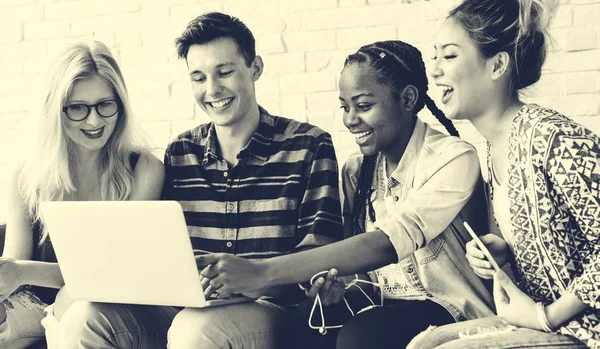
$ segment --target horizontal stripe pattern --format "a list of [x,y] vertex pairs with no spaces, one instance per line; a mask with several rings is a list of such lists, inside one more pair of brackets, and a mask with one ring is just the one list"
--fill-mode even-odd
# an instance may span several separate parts
[[338,166],[330,135],[317,127],[285,118],[269,115],[262,107],[259,126],[247,146],[239,153],[239,164],[229,169],[226,162],[218,157],[216,137],[212,123],[204,124],[182,134],[168,146],[165,156],[166,175],[163,195],[163,199],[176,200],[181,203],[195,253],[222,252],[231,253],[248,258],[267,258],[317,246],[339,240],[343,237],[338,187]]

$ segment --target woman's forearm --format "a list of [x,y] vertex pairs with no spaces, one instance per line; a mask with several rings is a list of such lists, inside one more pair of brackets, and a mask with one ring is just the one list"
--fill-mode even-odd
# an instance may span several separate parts
[[338,269],[338,275],[346,275],[373,270],[397,261],[396,252],[388,236],[380,230],[357,235],[335,243],[304,251],[268,259],[261,261],[264,265],[267,285],[278,285],[289,284],[307,281],[318,272],[334,268]]
[[588,308],[588,305],[584,303],[574,295],[569,293],[564,293],[558,300],[546,307],[546,313],[548,321],[553,329],[557,328],[577,314]]
[[17,262],[19,273],[20,285],[31,285],[52,288],[61,288],[64,284],[64,282],[58,263],[45,262],[25,260],[19,260]]

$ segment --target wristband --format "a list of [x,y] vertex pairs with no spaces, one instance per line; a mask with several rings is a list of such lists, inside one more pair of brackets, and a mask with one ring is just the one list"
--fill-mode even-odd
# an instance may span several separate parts
[[545,308],[544,304],[541,302],[537,302],[536,305],[536,311],[538,319],[538,321],[543,331],[549,333],[553,332],[546,315]]

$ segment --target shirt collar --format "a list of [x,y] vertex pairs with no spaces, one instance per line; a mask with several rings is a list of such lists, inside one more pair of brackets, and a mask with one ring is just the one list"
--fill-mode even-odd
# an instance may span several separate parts
[[399,184],[407,185],[411,185],[415,176],[415,171],[418,157],[423,146],[427,125],[417,117],[417,118],[413,132],[399,163],[397,167],[390,177],[389,187],[392,188]]
[[[245,147],[239,153],[238,158],[244,157],[247,153],[254,156],[263,161],[267,160],[270,154],[269,151],[275,131],[275,125],[276,121],[275,117],[271,115],[263,108],[259,106],[260,119],[257,129]],[[202,164],[205,165],[212,160],[218,160],[218,141],[215,128],[214,123],[210,123],[205,139],[204,137],[205,149]]]
[[218,160],[217,152],[218,148],[216,133],[214,123],[210,123],[210,127],[208,128],[207,135],[200,140],[204,143],[204,154],[202,162],[202,165],[206,165],[212,160]]

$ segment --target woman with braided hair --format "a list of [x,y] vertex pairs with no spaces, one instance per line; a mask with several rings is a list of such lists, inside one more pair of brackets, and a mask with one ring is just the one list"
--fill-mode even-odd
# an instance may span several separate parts
[[[477,231],[487,228],[484,194],[476,190],[480,181],[479,161],[474,147],[458,138],[457,130],[427,95],[428,81],[421,53],[411,45],[400,41],[383,41],[364,46],[346,59],[339,81],[340,99],[344,124],[354,136],[362,154],[353,155],[346,162],[343,169],[345,240],[310,250],[260,261],[244,260],[231,255],[213,254],[199,257],[199,263],[213,266],[200,272],[204,277],[211,277],[220,294],[243,293],[273,284],[301,282],[311,279],[312,286],[306,293],[311,299],[299,307],[291,322],[292,332],[286,347],[315,348],[372,348],[405,347],[414,336],[432,325],[440,325],[493,314],[491,296],[486,287],[469,266],[465,256],[465,246],[468,236],[461,224],[467,219]],[[420,120],[417,115],[426,105],[451,135],[439,132]],[[356,272],[369,272],[370,279],[380,287],[347,287],[355,283]],[[369,306],[362,292],[375,301]]]
[[[345,287],[355,276],[340,278],[330,274],[323,277],[325,284],[319,291],[324,308],[313,311],[313,299],[301,304],[292,317],[292,348],[374,348],[405,347],[414,336],[432,325],[441,325],[479,316],[489,310],[489,296],[480,282],[475,281],[464,267],[464,237],[460,234],[461,222],[456,218],[471,195],[479,178],[477,154],[472,147],[456,137],[450,137],[434,130],[417,117],[417,113],[426,106],[452,136],[458,136],[458,132],[450,120],[446,118],[427,94],[428,82],[421,54],[415,47],[400,41],[383,41],[364,46],[347,58],[339,82],[341,108],[344,112],[344,124],[354,136],[362,154],[351,155],[342,169],[345,233],[349,236],[382,230],[396,248],[399,262],[387,265],[368,273],[371,280],[379,283],[384,306],[352,316],[342,299],[343,295],[352,309],[359,310],[368,305],[358,289]],[[330,328],[324,337],[306,325],[309,317],[318,327],[321,310],[324,314],[326,327],[343,323],[342,329]],[[475,196],[467,208],[471,208],[483,196]],[[425,239],[424,246],[413,247],[411,243],[421,244],[418,239]],[[317,286],[307,296],[316,296]]]

